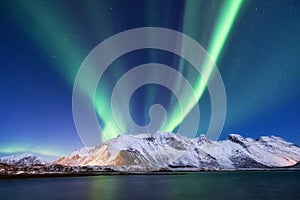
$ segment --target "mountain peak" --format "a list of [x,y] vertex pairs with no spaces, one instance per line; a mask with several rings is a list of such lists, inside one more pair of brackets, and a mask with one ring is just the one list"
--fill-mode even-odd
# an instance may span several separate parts
[[228,140],[245,140],[245,138],[239,134],[233,133],[228,135]]

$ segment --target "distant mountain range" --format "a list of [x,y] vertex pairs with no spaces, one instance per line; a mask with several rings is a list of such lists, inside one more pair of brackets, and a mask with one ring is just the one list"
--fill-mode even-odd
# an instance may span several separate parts
[[30,153],[26,153],[24,154],[12,155],[10,156],[0,157],[0,164],[12,165],[21,166],[41,165],[45,165],[47,163],[36,156]]
[[268,168],[292,166],[297,164],[300,160],[300,146],[288,142],[281,138],[273,136],[263,136],[256,140],[249,138],[245,138],[237,134],[230,134],[227,140],[221,141],[212,141],[208,139],[203,135],[196,138],[188,138],[172,133],[159,132],[153,135],[144,134],[136,135],[128,135],[124,134],[110,140],[97,147],[86,147],[80,150],[74,152],[70,155],[59,159],[52,164],[56,165],[73,166],[106,166],[123,171],[141,171],[166,170],[199,170],[203,169],[214,170],[230,170],[256,168]]
[[128,135],[124,134],[110,140],[97,147],[85,147],[57,160],[53,163],[45,162],[37,156],[33,154],[23,154],[0,157],[0,174],[16,174],[20,173],[31,174],[60,173],[82,173],[94,171],[154,171],[211,170],[267,169],[282,168],[300,168],[300,146],[287,142],[281,138],[273,136],[264,136],[254,140],[250,138],[245,138],[237,134],[230,134],[227,140],[219,141],[212,141],[208,139],[203,135],[196,138],[188,138],[172,133],[167,133],[159,132],[153,135],[144,134],[136,135]]

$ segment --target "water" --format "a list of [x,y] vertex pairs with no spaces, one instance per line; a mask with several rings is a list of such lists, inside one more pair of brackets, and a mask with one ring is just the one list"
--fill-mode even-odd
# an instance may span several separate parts
[[13,199],[28,199],[32,200],[37,199],[62,199],[66,200],[87,199],[181,199],[300,199],[300,172],[292,172],[205,172],[185,173],[182,175],[125,175],[103,176],[77,177],[48,178],[22,179],[0,180],[0,200]]

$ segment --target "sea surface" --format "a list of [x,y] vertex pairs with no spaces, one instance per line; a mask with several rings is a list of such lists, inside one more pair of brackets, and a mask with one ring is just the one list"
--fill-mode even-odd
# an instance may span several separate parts
[[0,179],[0,200],[13,199],[26,199],[30,200],[59,199],[68,200],[87,199],[159,199],[240,199],[244,200],[249,199],[300,199],[300,172],[286,171],[277,172],[271,171],[253,171],[249,172],[200,172],[173,174],[171,173],[167,174],[131,175],[109,175],[74,177],[38,178],[14,179]]

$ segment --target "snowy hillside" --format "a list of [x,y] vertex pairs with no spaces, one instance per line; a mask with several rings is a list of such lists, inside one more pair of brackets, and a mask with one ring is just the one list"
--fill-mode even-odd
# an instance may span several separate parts
[[153,135],[142,134],[140,135],[128,135],[124,134],[110,140],[95,148],[87,148],[74,152],[70,156],[64,157],[54,162],[54,164],[58,164],[70,166],[115,166],[120,167],[125,170],[143,170],[141,171],[164,169],[189,168],[226,169],[249,168],[276,167],[291,166],[300,161],[300,147],[294,144],[285,141],[281,138],[273,136],[269,137],[265,136],[255,140],[248,138],[244,138],[240,135],[234,134],[229,135],[228,139],[223,141],[212,141],[208,139],[203,135],[197,138],[187,138],[176,134],[159,132]]
[[32,154],[28,153],[29,154],[24,154],[14,155],[10,156],[0,157],[0,164],[17,165],[27,165],[25,166],[34,165],[45,164],[45,162],[41,160],[41,159],[36,156]]

